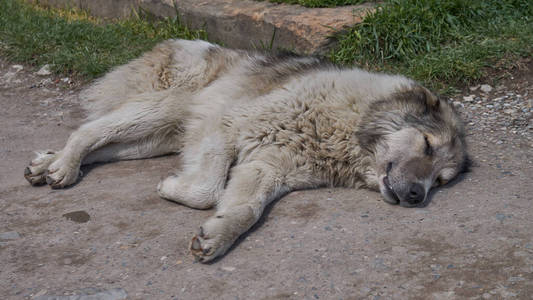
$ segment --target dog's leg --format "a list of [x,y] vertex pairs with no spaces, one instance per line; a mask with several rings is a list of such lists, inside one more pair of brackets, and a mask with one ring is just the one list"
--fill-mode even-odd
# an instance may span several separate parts
[[[86,165],[94,163],[112,162],[113,161],[149,158],[172,153],[180,149],[180,142],[177,136],[167,138],[163,141],[159,141],[155,138],[146,138],[139,142],[119,143],[110,144],[89,153],[82,161],[81,165]],[[25,169],[25,177],[34,186],[45,184],[48,166],[55,160],[58,155],[55,151],[47,150],[46,151],[36,152],[36,158],[31,161],[29,166]]]
[[[32,183],[43,183],[43,176],[47,183],[54,188],[61,188],[71,184],[77,180],[80,166],[88,154],[109,144],[132,143],[136,141],[150,141],[146,139],[151,136],[159,140],[163,140],[170,137],[176,139],[180,132],[179,122],[183,117],[183,109],[176,106],[180,104],[173,103],[172,99],[166,100],[157,98],[152,101],[141,101],[128,103],[116,110],[83,125],[70,136],[64,149],[56,153],[46,152],[49,157],[42,157],[43,163],[36,167],[31,166],[25,170],[25,177]],[[137,157],[133,155],[118,152],[113,153],[113,146],[100,152],[88,158],[87,162],[109,159],[123,159],[122,157],[136,158],[147,157],[164,154],[162,150],[170,150],[159,147],[144,147],[145,153],[137,153]],[[43,171],[45,164],[49,164],[47,170]],[[153,94],[146,97],[157,97]],[[157,145],[157,143],[149,143],[149,145]]]
[[319,186],[320,182],[312,176],[311,172],[296,167],[295,162],[285,160],[286,164],[272,161],[258,160],[235,166],[231,170],[230,179],[218,205],[217,212],[200,227],[199,233],[192,238],[190,248],[193,255],[201,262],[208,262],[225,253],[239,236],[251,228],[261,216],[266,205],[288,192],[297,189]]
[[183,169],[178,175],[171,176],[160,182],[157,189],[160,196],[164,198],[193,208],[202,209],[207,209],[213,207],[219,198],[220,193],[223,191],[227,176],[228,170],[233,160],[234,155],[234,151],[226,145],[223,133],[218,133],[215,131],[193,144],[187,145],[183,150],[183,160],[184,164]]
[[138,142],[121,143],[109,144],[88,154],[82,161],[82,165],[86,165],[94,163],[99,163],[126,160],[142,159],[155,157],[177,152],[180,148],[181,144],[177,136],[172,136],[162,141],[158,141],[154,138],[150,137]]

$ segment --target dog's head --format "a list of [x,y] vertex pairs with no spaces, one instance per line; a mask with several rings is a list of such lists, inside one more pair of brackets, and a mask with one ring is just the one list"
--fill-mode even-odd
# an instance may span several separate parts
[[380,192],[388,203],[411,207],[425,203],[430,188],[445,184],[467,169],[469,161],[467,156],[463,125],[453,107],[445,100],[437,97],[425,88],[420,86],[413,87],[396,93],[385,99],[372,103],[362,122],[357,134],[360,143],[365,150],[372,154],[375,159],[374,167]]

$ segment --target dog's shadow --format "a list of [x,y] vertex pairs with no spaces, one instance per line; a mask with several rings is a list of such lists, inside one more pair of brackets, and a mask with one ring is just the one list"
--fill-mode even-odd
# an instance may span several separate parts
[[[215,264],[218,262],[231,252],[237,247],[251,234],[252,234],[267,221],[271,212],[273,208],[283,197],[279,197],[268,205],[264,209],[263,213],[257,222],[246,232],[239,237],[232,245],[224,255],[220,256],[204,264],[210,265]],[[447,189],[453,187],[466,178],[468,174],[473,170],[469,169],[465,172],[461,173],[452,180],[446,184],[430,190],[426,201],[416,207],[420,208],[424,208],[428,206],[432,201],[435,194],[442,189]],[[63,189],[69,189],[74,187],[78,185],[84,177],[86,177],[93,169],[106,164],[115,163],[117,162],[108,162],[106,163],[95,163],[87,165],[82,166],[81,169],[83,176],[80,176],[77,181],[73,184],[69,186]]]
[[94,163],[86,165],[81,166],[80,168],[80,172],[81,174],[76,181],[72,184],[61,188],[63,190],[68,190],[77,186],[93,169],[103,165],[108,164],[117,163],[115,162],[108,162],[104,163]]
[[[105,163],[93,163],[93,164],[81,166],[80,169],[80,175],[75,182],[67,186],[66,186],[59,188],[54,188],[52,187],[53,190],[68,190],[75,187],[82,181],[85,176],[91,172],[94,168],[104,164]],[[45,187],[49,186],[46,182],[42,182],[34,186],[41,187]]]
[[246,232],[239,237],[232,245],[224,255],[217,257],[211,261],[204,264],[209,265],[215,264],[222,259],[231,252],[243,242],[249,235],[253,233],[266,222],[271,211],[275,204],[283,198],[283,196],[271,202],[269,205],[267,205],[264,210],[263,213],[257,222]]
[[[249,235],[253,233],[268,220],[269,215],[273,208],[282,197],[280,197],[265,207],[264,211],[262,215],[258,221],[246,232],[240,236],[224,255],[220,256],[209,262],[204,263],[208,265],[215,264],[231,252],[243,242]],[[472,171],[470,170],[456,176],[453,180],[442,186],[435,188],[431,189],[427,197],[427,201],[416,207],[421,208],[427,207],[431,202],[435,193],[439,191],[444,188],[445,189],[451,188],[453,187],[466,178],[466,176]]]
[[421,204],[415,207],[421,208],[424,208],[428,206],[432,201],[433,200],[433,196],[438,192],[443,189],[448,189],[453,187],[459,183],[460,182],[464,180],[471,171],[470,170],[459,174],[452,180],[444,185],[434,188],[431,189],[428,194],[427,197],[426,201],[425,201]]
[[117,164],[125,161],[127,160],[123,160],[123,161],[100,162],[93,163],[81,166],[80,169],[81,174],[76,181],[72,184],[65,187],[62,187],[61,190],[68,190],[75,187],[96,168],[106,165]]

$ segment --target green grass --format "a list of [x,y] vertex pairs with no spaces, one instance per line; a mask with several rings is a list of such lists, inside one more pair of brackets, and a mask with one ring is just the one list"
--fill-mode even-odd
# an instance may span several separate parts
[[352,5],[359,4],[365,2],[370,2],[367,0],[269,0],[269,2],[278,3],[297,4],[302,6],[315,8],[320,7],[332,7],[348,5]]
[[529,0],[388,0],[379,6],[375,13],[368,15],[361,24],[338,36],[339,44],[330,54],[330,59],[336,63],[349,65],[353,64],[372,69],[407,74],[442,92],[445,86],[461,86],[475,82],[487,76],[496,66],[500,68],[509,68],[522,58],[533,56],[533,2]]
[[[362,23],[337,36],[339,43],[327,56],[334,62],[345,65],[358,65],[367,69],[406,74],[441,92],[488,78],[488,74],[496,74],[502,70],[511,68],[524,59],[533,57],[533,2],[529,0],[385,0],[378,7],[375,13],[369,14]],[[156,19],[142,14],[129,19],[112,23],[104,23],[81,11],[46,9],[25,3],[20,0],[0,0],[0,55],[14,61],[28,63],[37,67],[51,63],[53,71],[89,79],[99,76],[114,66],[122,64],[148,50],[159,41],[170,38],[206,39],[205,31],[190,31],[178,18]],[[272,0],[315,6],[351,4],[363,1],[353,0]]]
[[154,46],[159,41],[170,38],[205,39],[207,34],[203,31],[192,31],[182,24],[178,18],[169,18],[156,21],[148,16],[134,16],[126,20],[105,24],[81,11],[45,9],[15,0],[0,0],[0,55],[4,56],[13,61],[28,63],[37,67],[47,64],[51,64],[54,71],[86,79],[94,78],[104,73],[114,66],[123,64]]

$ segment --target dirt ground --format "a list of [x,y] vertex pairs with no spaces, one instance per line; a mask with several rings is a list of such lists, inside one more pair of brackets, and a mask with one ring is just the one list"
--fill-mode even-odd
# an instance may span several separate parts
[[[77,95],[80,88],[68,83],[69,79],[37,76],[29,67],[20,68],[0,59],[0,295],[4,299],[228,299],[533,299],[533,146],[531,125],[517,131],[493,129],[479,123],[488,120],[470,106],[461,104],[462,96],[456,98],[468,125],[470,153],[475,162],[473,169],[459,180],[432,193],[432,202],[426,207],[410,209],[388,205],[381,200],[379,194],[365,190],[327,189],[293,192],[270,206],[264,218],[222,259],[207,265],[195,263],[188,250],[189,239],[212,211],[193,210],[159,198],[155,191],[158,181],[179,166],[175,156],[91,166],[83,169],[84,177],[77,185],[64,190],[51,190],[48,186],[32,187],[24,180],[23,171],[36,149],[60,149],[84,116]],[[525,114],[533,96],[533,75],[528,73],[503,87],[521,95],[517,101],[530,101],[523,110]]]

